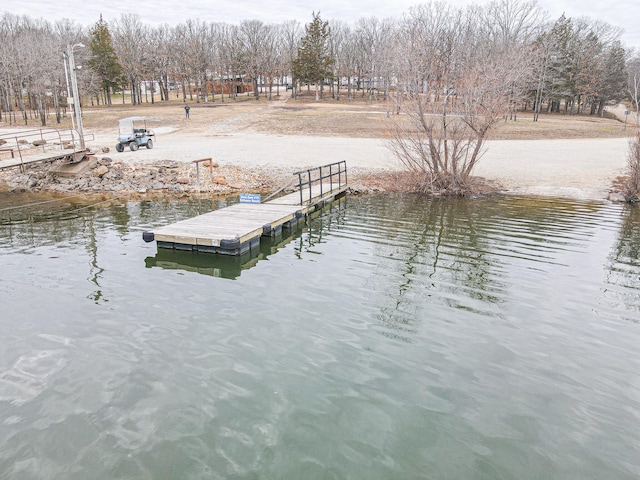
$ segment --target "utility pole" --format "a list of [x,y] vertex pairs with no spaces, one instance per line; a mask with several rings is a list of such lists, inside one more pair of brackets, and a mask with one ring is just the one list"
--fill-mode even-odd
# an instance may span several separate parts
[[63,62],[65,74],[66,85],[66,89],[67,105],[69,105],[71,109],[71,116],[72,128],[71,133],[72,141],[75,145],[74,133],[75,127],[75,113],[74,102],[71,91],[69,83],[69,78],[67,64],[68,60],[68,56],[66,52],[63,52],[62,57],[63,55]]
[[74,47],[84,47],[85,44],[79,43],[72,46],[68,45],[66,54],[69,65],[73,98],[74,111],[80,139],[80,146],[83,151],[86,147],[85,146],[81,110],[80,101],[77,83],[76,69],[73,51]]

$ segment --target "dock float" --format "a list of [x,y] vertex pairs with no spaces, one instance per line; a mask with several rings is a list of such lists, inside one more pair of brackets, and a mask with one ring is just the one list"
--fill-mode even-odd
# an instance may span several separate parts
[[293,193],[261,203],[240,203],[168,225],[143,234],[143,239],[147,242],[156,241],[158,248],[162,248],[228,255],[241,255],[259,247],[261,237],[272,238],[281,234],[283,229],[293,228],[310,213],[345,194],[348,187],[347,178],[346,162],[343,161],[294,173],[294,178],[298,178]]

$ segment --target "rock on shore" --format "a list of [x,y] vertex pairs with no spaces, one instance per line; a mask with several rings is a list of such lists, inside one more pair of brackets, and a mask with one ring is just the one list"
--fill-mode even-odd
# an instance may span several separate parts
[[121,161],[115,161],[109,157],[102,157],[92,161],[91,166],[76,176],[65,176],[55,171],[61,162],[49,164],[35,164],[27,167],[23,173],[15,169],[0,171],[0,183],[5,183],[10,191],[37,191],[61,193],[71,192],[80,193],[118,192],[125,193],[163,193],[178,195],[199,192],[210,192],[218,194],[236,193],[242,190],[254,192],[274,190],[289,181],[292,173],[279,169],[254,168],[250,169],[233,166],[214,166],[210,172],[209,167],[200,168],[199,179],[195,164],[166,160],[144,164]]

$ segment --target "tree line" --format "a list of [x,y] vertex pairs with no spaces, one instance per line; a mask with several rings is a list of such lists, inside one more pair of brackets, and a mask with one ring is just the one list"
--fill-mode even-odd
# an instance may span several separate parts
[[44,125],[51,114],[59,123],[68,98],[62,55],[68,45],[83,44],[87,47],[74,49],[76,63],[85,67],[76,73],[84,102],[111,105],[114,94],[127,90],[132,103],[167,101],[172,88],[185,99],[207,102],[220,95],[222,101],[237,94],[237,89],[211,89],[211,82],[248,80],[256,97],[262,92],[269,98],[285,84],[292,82],[298,94],[302,85],[313,86],[318,99],[326,95],[351,99],[356,95],[386,99],[390,111],[399,109],[408,91],[431,91],[439,100],[453,93],[455,75],[481,54],[498,71],[518,56],[519,79],[507,101],[513,111],[527,107],[536,111],[603,114],[605,104],[622,100],[628,95],[628,66],[638,59],[620,42],[620,29],[595,19],[562,17],[552,22],[534,0],[498,0],[488,5],[456,8],[439,1],[413,7],[400,18],[383,19],[364,17],[352,24],[339,20],[324,21],[317,12],[305,27],[296,21],[273,24],[248,19],[236,25],[194,19],[175,25],[149,26],[136,14],[124,14],[109,24],[101,18],[89,28],[68,20],[53,22],[5,13],[0,18],[0,114],[9,122],[26,123],[34,116]]

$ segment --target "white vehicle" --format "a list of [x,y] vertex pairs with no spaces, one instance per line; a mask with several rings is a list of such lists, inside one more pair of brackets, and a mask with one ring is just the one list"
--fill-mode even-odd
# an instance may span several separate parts
[[151,137],[155,137],[155,133],[151,130],[146,128],[146,117],[134,116],[136,117],[127,117],[119,120],[119,133],[118,142],[116,146],[116,149],[119,153],[124,151],[125,146],[129,146],[131,151],[136,151],[139,147],[144,146],[148,149],[153,148],[153,141]]

